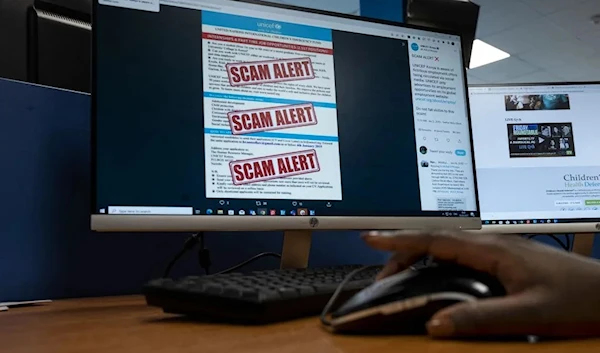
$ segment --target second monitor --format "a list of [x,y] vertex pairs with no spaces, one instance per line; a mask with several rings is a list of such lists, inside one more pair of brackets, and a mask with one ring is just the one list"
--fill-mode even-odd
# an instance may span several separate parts
[[470,88],[470,98],[481,214],[484,226],[500,232],[535,233],[539,232],[562,233],[581,233],[594,232],[600,229],[600,158],[597,132],[600,128],[597,113],[600,107],[600,83],[585,83],[573,84],[556,83],[544,84],[489,86],[474,86]]

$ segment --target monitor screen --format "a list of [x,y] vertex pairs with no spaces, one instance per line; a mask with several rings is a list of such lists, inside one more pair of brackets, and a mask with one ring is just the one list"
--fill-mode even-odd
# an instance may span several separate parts
[[496,86],[491,87],[477,86],[470,88],[470,97],[481,216],[484,225],[523,226],[544,225],[562,226],[566,232],[576,223],[588,223],[591,232],[595,230],[595,224],[600,221],[600,155],[597,148],[597,132],[600,128],[597,112],[600,108],[600,84],[548,84]]
[[201,226],[205,229],[244,229],[248,224],[257,228],[334,228],[421,227],[429,225],[427,216],[458,227],[474,225],[479,216],[460,36],[405,27],[392,23],[368,21],[349,15],[338,15],[256,2],[212,0],[161,1],[155,8],[145,2],[100,0],[95,4],[93,68],[94,192],[92,209],[98,229],[118,228],[131,221],[135,227],[173,230]]

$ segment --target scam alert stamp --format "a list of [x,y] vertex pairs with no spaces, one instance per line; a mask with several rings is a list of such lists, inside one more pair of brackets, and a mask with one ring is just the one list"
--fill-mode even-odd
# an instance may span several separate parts
[[237,86],[254,85],[268,83],[277,83],[281,82],[314,79],[315,75],[311,59],[307,57],[302,58],[286,59],[236,63],[231,63],[226,65],[226,69],[228,76],[230,85],[234,87]]
[[237,135],[268,131],[287,129],[315,125],[318,123],[316,114],[313,103],[306,103],[304,104],[299,104],[279,106],[267,108],[238,111],[228,113],[228,118],[232,134]]
[[320,167],[317,155],[316,150],[312,149],[288,153],[273,155],[243,160],[231,161],[229,165],[234,185],[242,185],[282,178],[318,172],[320,171]]

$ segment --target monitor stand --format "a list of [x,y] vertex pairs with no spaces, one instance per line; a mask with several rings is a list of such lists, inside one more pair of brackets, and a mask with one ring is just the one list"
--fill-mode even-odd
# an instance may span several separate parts
[[595,233],[575,233],[574,236],[572,252],[583,256],[590,257],[592,256],[595,237]]
[[307,268],[311,245],[312,231],[307,231],[304,230],[300,231],[285,231],[284,234],[281,262],[281,269],[296,269]]

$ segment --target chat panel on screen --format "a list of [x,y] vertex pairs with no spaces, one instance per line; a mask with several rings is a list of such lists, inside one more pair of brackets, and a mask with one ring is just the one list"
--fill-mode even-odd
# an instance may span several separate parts
[[576,157],[575,148],[574,135],[572,123],[541,123],[537,124],[507,124],[510,158],[535,157]]
[[342,200],[332,30],[328,29],[249,17],[204,11],[202,16],[204,73],[206,180],[206,194],[208,198]]

